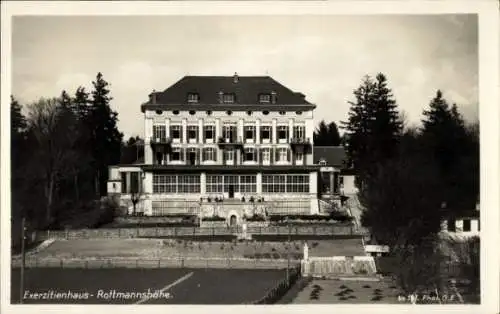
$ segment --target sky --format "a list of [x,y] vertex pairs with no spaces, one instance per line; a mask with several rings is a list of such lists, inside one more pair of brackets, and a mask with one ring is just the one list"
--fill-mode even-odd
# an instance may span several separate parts
[[13,18],[12,48],[12,93],[22,104],[31,103],[42,97],[56,97],[65,89],[72,95],[79,85],[90,89],[97,73],[101,72],[110,85],[112,100],[111,107],[118,112],[119,128],[126,137],[143,134],[144,123],[140,107],[152,90],[162,91],[186,75],[232,75],[236,72],[240,75],[269,75],[292,90],[305,94],[308,101],[317,105],[314,115],[317,124],[320,120],[339,122],[347,119],[349,107],[348,101],[353,100],[353,90],[357,88],[365,75],[385,74],[399,107],[411,125],[419,125],[423,111],[440,88],[449,103],[456,103],[466,120],[478,120],[478,21],[476,15],[450,15],[377,15],[337,16],[333,15],[175,16],[30,16]]

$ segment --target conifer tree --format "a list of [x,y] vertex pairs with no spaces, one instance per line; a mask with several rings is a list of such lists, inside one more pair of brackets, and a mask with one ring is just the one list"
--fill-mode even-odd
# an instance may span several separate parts
[[402,124],[397,109],[397,105],[391,91],[387,85],[387,79],[383,74],[379,73],[374,80],[369,76],[365,76],[360,87],[354,91],[355,101],[349,102],[351,106],[348,115],[348,120],[342,123],[342,128],[346,130],[345,138],[345,144],[350,162],[357,171],[357,185],[360,187],[367,183],[377,169],[378,164],[392,157],[396,153],[398,144],[402,129]]
[[109,83],[103,79],[103,75],[99,72],[96,77],[96,80],[92,82],[93,86],[89,120],[91,131],[91,140],[93,152],[95,185],[97,195],[101,196],[106,194],[106,184],[108,177],[108,166],[119,163],[121,152],[120,152],[123,134],[117,128],[118,116],[117,112],[113,111],[110,106],[111,96],[110,97]]
[[465,207],[470,208],[474,206],[478,191],[474,177],[479,177],[479,144],[475,145],[475,141],[474,137],[469,135],[463,119],[459,112],[456,104],[450,106],[444,97],[442,92],[438,90],[435,97],[431,101],[428,109],[424,110],[423,115],[421,134],[423,143],[422,147],[435,158],[439,166],[439,174],[445,187],[443,193],[443,200],[449,208],[458,208]]

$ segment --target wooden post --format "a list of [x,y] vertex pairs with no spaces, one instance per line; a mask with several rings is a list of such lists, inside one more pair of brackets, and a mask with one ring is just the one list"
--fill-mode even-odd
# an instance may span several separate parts
[[22,257],[20,275],[20,292],[19,290],[20,296],[20,303],[23,303],[24,287],[24,279],[25,259],[25,242],[26,238],[25,234],[26,230],[26,225],[25,217],[22,218],[22,222],[21,247],[21,251]]
[[286,279],[288,282],[289,275],[290,257],[289,252],[291,236],[291,226],[289,222],[288,223],[288,239],[287,244],[288,248],[287,253],[287,262],[286,275]]

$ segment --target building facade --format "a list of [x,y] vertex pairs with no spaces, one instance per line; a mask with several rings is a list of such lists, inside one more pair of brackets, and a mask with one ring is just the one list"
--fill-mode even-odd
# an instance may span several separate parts
[[[147,215],[162,215],[178,211],[195,211],[200,210],[200,203],[219,203],[234,208],[236,203],[256,202],[271,205],[265,210],[280,212],[314,214],[320,212],[318,184],[322,185],[319,171],[321,167],[315,160],[312,140],[315,126],[313,121],[315,105],[308,102],[303,94],[292,91],[268,76],[260,77],[218,76],[186,76],[162,92],[154,92],[149,95],[149,101],[141,105],[141,109],[144,114],[144,162],[135,164],[110,167],[109,193],[120,195],[122,202],[131,202],[135,197],[136,210]],[[332,188],[338,185],[339,176],[326,179]],[[331,168],[332,173],[340,170]]]

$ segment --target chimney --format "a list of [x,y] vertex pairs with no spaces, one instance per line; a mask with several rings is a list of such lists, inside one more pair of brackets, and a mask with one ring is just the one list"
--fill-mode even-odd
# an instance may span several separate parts
[[156,104],[156,91],[153,89],[152,93],[149,95],[150,101],[152,104]]
[[234,83],[238,83],[239,79],[237,72],[235,72],[233,77],[233,81]]

